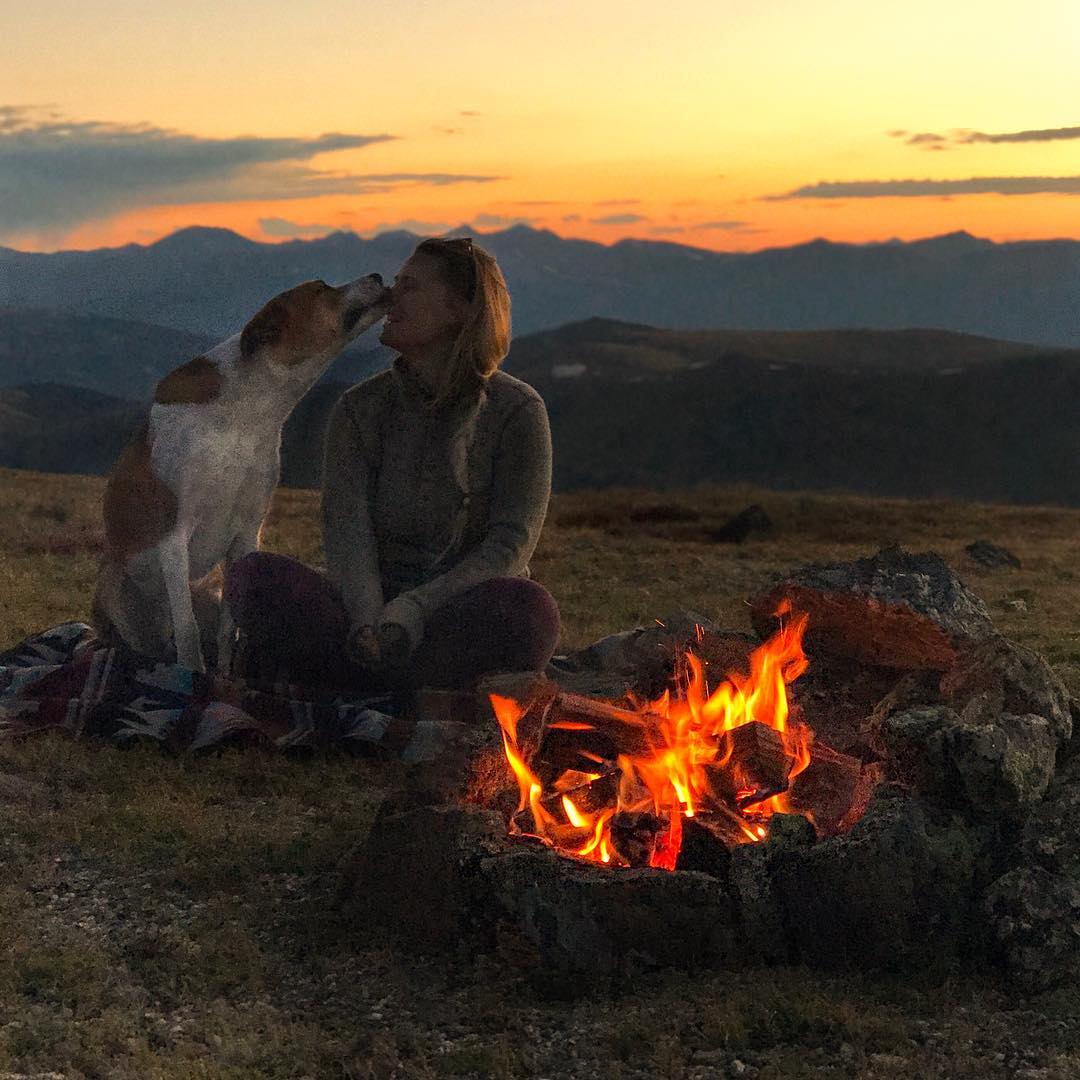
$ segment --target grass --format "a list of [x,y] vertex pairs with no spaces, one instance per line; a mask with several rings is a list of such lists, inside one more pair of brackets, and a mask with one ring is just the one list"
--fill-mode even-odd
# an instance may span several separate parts
[[[11,797],[1,809],[0,1075],[142,1078],[640,1076],[1005,1077],[1030,1072],[1031,1080],[1080,1075],[1080,998],[1066,990],[1029,1002],[983,976],[938,982],[776,970],[690,976],[669,971],[640,981],[616,997],[561,1003],[539,999],[512,954],[423,958],[400,954],[368,931],[337,898],[337,862],[363,836],[381,799],[403,776],[395,764],[322,753],[303,758],[239,749],[190,758],[45,738],[0,745],[0,772],[40,786],[34,799]],[[610,491],[557,496],[532,569],[562,604],[565,648],[687,607],[735,628],[747,627],[745,600],[777,573],[806,561],[856,557],[893,541],[941,552],[988,605],[1003,631],[1043,652],[1077,695],[1080,690],[1080,511],[712,489],[675,492]],[[88,610],[100,537],[98,479],[0,471],[0,647]],[[283,489],[275,498],[265,545],[318,564],[317,495]],[[771,537],[735,547],[709,542],[709,532],[750,502],[760,502],[777,526]],[[1023,569],[987,572],[964,557],[963,546],[981,537],[1007,547],[1022,559]]]

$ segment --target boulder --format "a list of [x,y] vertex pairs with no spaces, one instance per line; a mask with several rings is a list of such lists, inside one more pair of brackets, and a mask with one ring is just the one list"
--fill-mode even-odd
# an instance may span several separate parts
[[954,576],[942,558],[935,553],[911,554],[896,546],[879,551],[875,556],[844,563],[810,565],[797,570],[750,603],[754,627],[763,638],[775,631],[775,614],[784,602],[810,616],[805,642],[807,653],[843,657],[868,665],[910,670],[947,670],[955,663],[957,646],[991,637],[996,633],[985,605]]

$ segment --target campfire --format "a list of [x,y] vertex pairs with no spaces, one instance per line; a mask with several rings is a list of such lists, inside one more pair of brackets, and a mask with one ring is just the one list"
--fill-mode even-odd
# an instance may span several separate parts
[[596,983],[615,986],[657,967],[733,969],[760,963],[922,970],[983,959],[1002,963],[1028,986],[1073,985],[1078,961],[1075,838],[1080,793],[1079,706],[1042,657],[1000,635],[982,604],[936,554],[887,549],[856,562],[806,565],[749,600],[753,635],[690,618],[618,633],[566,656],[543,673],[507,673],[487,681],[472,723],[441,719],[433,701],[425,728],[451,723],[463,741],[465,769],[434,767],[387,801],[343,872],[345,887],[369,921],[380,922],[416,948],[468,945],[528,956],[529,975],[563,993],[585,993]]
[[[711,690],[707,661],[691,646],[677,664],[673,687],[654,700],[619,704],[561,691],[524,702],[493,693],[490,700],[502,732],[504,752],[521,796],[509,822],[510,835],[539,840],[565,855],[615,867],[679,868],[684,836],[689,828],[728,847],[765,840],[774,814],[800,814],[825,835],[836,834],[858,817],[870,793],[861,762],[815,745],[814,733],[791,704],[787,688],[809,667],[802,643],[809,617],[784,606],[776,612],[781,629],[749,655],[747,672],[727,671]],[[704,645],[704,633],[698,628],[697,645]],[[846,804],[837,814],[837,794]]]

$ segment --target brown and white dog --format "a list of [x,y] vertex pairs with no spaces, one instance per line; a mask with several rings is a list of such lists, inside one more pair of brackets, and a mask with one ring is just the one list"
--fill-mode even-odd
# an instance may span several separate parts
[[[198,584],[221,564],[225,567],[258,548],[261,527],[280,473],[280,430],[294,407],[346,344],[387,312],[391,296],[376,273],[335,288],[317,280],[299,285],[270,300],[240,332],[170,373],[158,384],[147,421],[122,453],[108,481],[104,499],[105,549],[94,601],[93,620],[99,632],[147,655],[170,659],[195,670],[206,670],[196,610],[204,593]],[[217,641],[217,668],[227,671],[235,629],[227,611],[212,603],[201,627],[207,643]]]

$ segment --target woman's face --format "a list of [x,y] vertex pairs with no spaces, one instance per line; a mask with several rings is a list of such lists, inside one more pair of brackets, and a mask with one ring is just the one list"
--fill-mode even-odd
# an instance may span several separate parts
[[399,272],[392,287],[392,305],[380,333],[380,342],[408,357],[412,353],[427,353],[450,348],[463,324],[466,303],[454,294],[444,282],[439,258],[423,252],[417,252],[406,261]]

